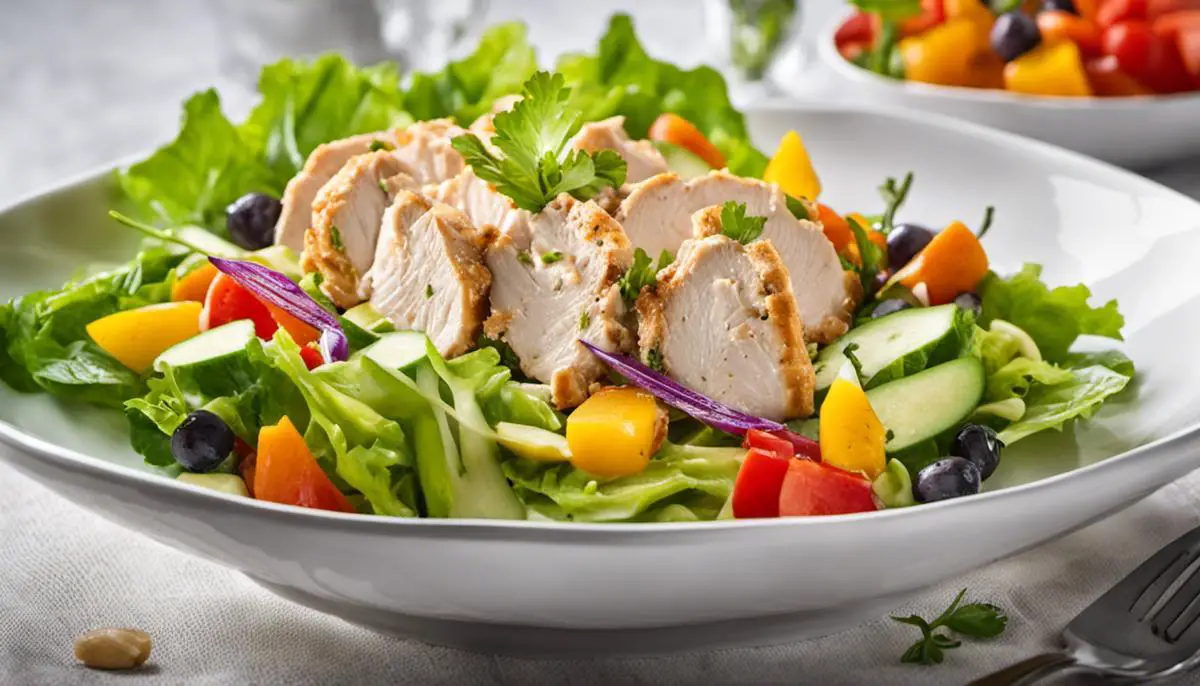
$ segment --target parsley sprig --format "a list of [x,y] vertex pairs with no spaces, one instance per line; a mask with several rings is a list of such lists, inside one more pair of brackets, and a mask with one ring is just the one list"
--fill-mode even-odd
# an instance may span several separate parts
[[522,99],[509,111],[495,115],[494,123],[496,134],[490,141],[501,154],[497,155],[471,133],[454,137],[452,144],[480,178],[494,185],[498,191],[512,199],[519,208],[538,213],[560,193],[568,193],[581,200],[590,199],[606,188],[623,184],[626,177],[626,163],[616,151],[605,150],[594,153],[570,148],[570,140],[582,127],[582,112],[567,105],[571,89],[564,87],[564,77],[559,73],[537,72],[524,85]]
[[617,283],[622,297],[629,303],[634,302],[644,287],[655,285],[657,278],[657,273],[672,263],[674,259],[670,252],[663,250],[656,261],[652,261],[648,254],[642,248],[636,248],[632,264],[628,270],[620,277]]
[[864,294],[874,294],[877,285],[876,280],[878,274],[886,268],[887,257],[881,247],[869,239],[866,229],[856,220],[852,217],[847,217],[847,222],[854,236],[860,259],[860,265],[855,266],[859,274]]
[[992,638],[1002,633],[1007,626],[1008,618],[1004,611],[994,605],[986,603],[960,604],[967,590],[963,588],[945,611],[931,622],[916,615],[905,617],[891,617],[894,621],[914,626],[921,630],[922,638],[913,644],[901,657],[901,662],[926,665],[943,663],[945,651],[961,646],[961,641],[954,639],[947,633],[937,631],[943,627],[959,634],[977,638]]
[[895,216],[900,206],[904,203],[911,188],[914,176],[912,172],[908,172],[899,183],[892,177],[888,177],[878,189],[885,203],[885,210],[880,221],[880,229],[883,234],[889,234],[894,228]]
[[757,239],[764,230],[766,218],[757,216],[746,216],[747,208],[745,203],[739,203],[727,200],[722,206],[721,214],[722,234],[743,244],[747,244]]

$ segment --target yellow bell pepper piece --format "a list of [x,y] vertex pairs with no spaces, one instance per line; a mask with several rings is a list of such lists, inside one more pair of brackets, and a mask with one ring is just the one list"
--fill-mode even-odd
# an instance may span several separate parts
[[96,344],[127,367],[139,373],[144,372],[161,353],[172,346],[200,333],[199,322],[202,304],[198,302],[186,301],[154,305],[116,313],[94,321],[87,325],[86,331]]
[[593,395],[572,412],[567,420],[566,435],[572,464],[580,470],[601,476],[614,477],[636,474],[642,472],[666,435],[666,415],[651,394],[637,388],[613,388],[603,390]]
[[820,195],[822,187],[807,150],[800,135],[793,130],[784,135],[774,155],[771,159],[764,173],[764,180],[778,185],[783,192],[792,197],[814,200]]
[[922,34],[900,40],[899,47],[907,80],[949,86],[970,86],[973,80],[972,60],[986,42],[981,42],[977,24],[969,18],[950,19]]
[[1036,95],[1089,97],[1092,93],[1079,50],[1075,43],[1065,40],[1042,44],[1006,65],[1004,72],[1005,88],[1010,91]]
[[944,12],[947,20],[963,19],[969,21],[975,29],[976,41],[977,46],[988,47],[990,33],[995,21],[995,15],[983,0],[944,0]]
[[839,377],[832,385],[820,409],[819,430],[822,461],[830,465],[844,470],[862,473],[868,478],[873,479],[884,470],[886,465],[885,454],[886,431],[872,408],[864,391],[853,381]]

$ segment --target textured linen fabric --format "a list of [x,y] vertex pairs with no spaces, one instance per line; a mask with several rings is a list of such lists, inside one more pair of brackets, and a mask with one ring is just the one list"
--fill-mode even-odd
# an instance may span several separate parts
[[[276,598],[237,573],[175,551],[90,514],[0,463],[0,684],[339,684],[958,684],[1055,646],[1058,632],[1080,609],[1165,543],[1200,523],[1200,474],[1193,474],[1113,517],[1056,542],[990,566],[916,596],[895,613],[934,616],[965,586],[971,599],[996,603],[1010,612],[1010,627],[1001,638],[949,651],[944,665],[929,668],[901,665],[897,660],[918,633],[884,618],[827,638],[791,645],[634,659],[536,660],[474,654],[381,636]],[[0,206],[45,184],[149,146],[174,134],[180,99],[195,89],[216,83],[233,115],[250,103],[242,81],[223,74],[217,55],[217,28],[203,0],[77,2],[41,0],[0,6],[0,68],[6,93],[0,103]],[[73,639],[93,627],[127,625],[149,631],[155,643],[148,667],[130,674],[97,674],[73,663]],[[1178,165],[1154,177],[1200,197],[1200,163]],[[491,10],[499,16],[544,16],[545,4],[527,0],[494,0]],[[838,7],[837,0],[802,0],[814,28]],[[543,25],[530,32],[563,46],[570,34]],[[695,0],[645,0],[622,5],[657,5]],[[1097,679],[1078,676],[1057,683],[1100,683]],[[1200,683],[1200,678],[1184,677],[1176,683]],[[690,29],[681,23],[677,31],[687,39]]]

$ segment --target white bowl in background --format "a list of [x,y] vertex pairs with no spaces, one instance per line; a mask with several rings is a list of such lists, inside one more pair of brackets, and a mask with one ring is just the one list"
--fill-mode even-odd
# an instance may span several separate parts
[[841,57],[833,38],[844,17],[829,24],[819,35],[817,53],[832,75],[831,90],[837,97],[856,104],[884,109],[901,108],[941,114],[1035,138],[1119,165],[1136,168],[1146,168],[1200,155],[1200,92],[1171,95],[1119,98],[1082,98],[1035,96],[1002,91],[943,86],[888,78],[860,68]]
[[[203,490],[158,475],[131,450],[121,414],[64,404],[44,395],[20,395],[0,384],[0,459],[88,510],[175,548],[233,567],[281,596],[381,631],[476,649],[528,653],[648,653],[786,641],[831,631],[881,615],[920,589],[1047,541],[1111,514],[1200,466],[1200,361],[1191,344],[1200,337],[1200,281],[1192,277],[1200,258],[1200,204],[1153,182],[1061,149],[941,117],[829,108],[790,108],[752,112],[747,119],[758,146],[769,149],[788,128],[802,131],[828,192],[821,198],[841,210],[879,211],[875,189],[883,178],[913,170],[917,182],[900,219],[938,226],[957,218],[974,221],[988,204],[997,206],[997,219],[984,244],[998,270],[1016,269],[1026,259],[1043,262],[1049,283],[1089,283],[1099,299],[1118,297],[1127,319],[1125,349],[1140,369],[1128,392],[1067,432],[1039,434],[1010,449],[984,494],[925,506],[849,516],[680,524],[613,525],[398,519],[303,510]],[[106,171],[35,196],[0,213],[0,299],[36,288],[57,287],[82,261],[127,259],[137,239],[107,219],[112,178]]]

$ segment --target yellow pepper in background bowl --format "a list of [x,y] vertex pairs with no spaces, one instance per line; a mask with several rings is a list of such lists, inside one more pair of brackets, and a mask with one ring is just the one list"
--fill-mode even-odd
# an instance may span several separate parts
[[1006,65],[1004,69],[1004,87],[1010,91],[1036,95],[1065,96],[1091,96],[1092,92],[1079,49],[1075,43],[1066,40],[1042,44]]

